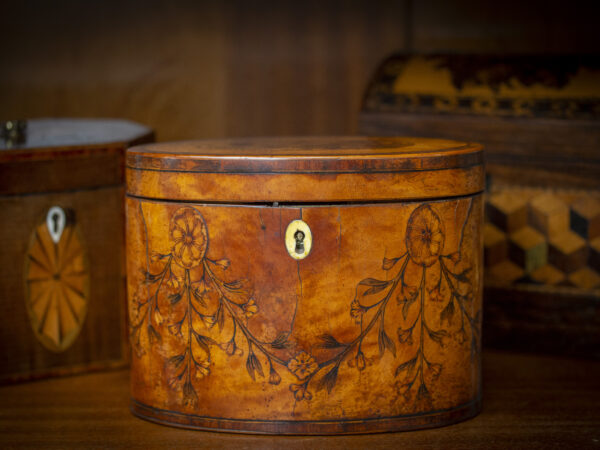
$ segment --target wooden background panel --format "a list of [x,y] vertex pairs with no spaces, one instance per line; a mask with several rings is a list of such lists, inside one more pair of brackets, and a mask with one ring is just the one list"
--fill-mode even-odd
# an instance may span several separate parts
[[155,129],[160,140],[264,134],[346,133],[355,130],[362,93],[377,64],[392,51],[403,47],[403,24],[404,1],[376,4],[369,2],[245,2],[241,0],[229,2],[106,1],[90,3],[71,0],[55,3],[33,0],[28,2],[12,2],[3,6],[3,23],[0,34],[4,49],[0,54],[0,118],[51,116],[118,116],[144,123]]
[[355,131],[362,93],[371,74],[384,56],[403,46],[403,24],[405,8],[403,2],[391,2],[374,5],[367,2],[314,2],[291,2],[277,6],[272,2],[241,2],[230,15],[233,28],[228,33],[232,40],[228,58],[227,105],[227,126],[225,132],[229,135],[299,134],[335,134]]
[[356,133],[361,99],[370,76],[385,57],[396,51],[435,52],[596,52],[598,7],[576,0],[567,4],[554,0],[486,2],[471,0],[328,1],[226,1],[107,0],[100,2],[30,0],[6,2],[2,7],[0,67],[0,119],[43,116],[124,117],[154,127],[160,140],[250,135],[315,134]]
[[600,12],[600,5],[596,2],[577,0],[567,2],[559,0],[504,0],[500,2],[469,0],[428,0],[418,1],[414,0],[409,22],[411,26],[410,37],[407,46],[414,51],[424,53],[447,52],[501,53],[591,53],[598,52],[597,18]]
[[12,2],[3,6],[3,25],[1,32],[3,42],[10,43],[0,57],[0,78],[1,118],[48,116],[114,116],[132,119],[155,127],[163,139],[222,133],[224,110],[223,83],[225,72],[222,25],[222,11],[210,4],[195,7],[194,3],[155,1],[142,2],[109,0],[101,2],[82,2],[70,0],[55,3],[35,0],[27,2]]

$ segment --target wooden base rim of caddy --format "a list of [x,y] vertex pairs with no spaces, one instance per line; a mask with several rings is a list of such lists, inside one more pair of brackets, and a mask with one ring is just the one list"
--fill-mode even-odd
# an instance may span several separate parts
[[139,402],[132,398],[130,407],[133,414],[141,418],[158,424],[182,428],[216,432],[289,435],[323,435],[368,434],[382,432],[408,431],[441,427],[455,424],[474,417],[481,412],[481,398],[477,398],[469,402],[456,407],[437,411],[428,411],[422,414],[403,415],[392,417],[370,418],[351,420],[329,420],[319,421],[301,420],[297,421],[253,420],[218,418],[188,414],[156,408]]

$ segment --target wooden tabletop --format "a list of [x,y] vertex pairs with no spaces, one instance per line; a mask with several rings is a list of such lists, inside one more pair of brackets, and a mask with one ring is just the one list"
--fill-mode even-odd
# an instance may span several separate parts
[[0,448],[164,448],[257,449],[261,448],[286,449],[353,449],[374,448],[381,449],[436,448],[600,448],[600,362],[489,351],[484,351],[483,358],[484,394],[483,412],[474,419],[444,428],[411,432],[331,437],[305,436],[280,437],[211,433],[172,428],[155,424],[133,417],[129,412],[128,371],[121,371],[86,375],[0,387]]

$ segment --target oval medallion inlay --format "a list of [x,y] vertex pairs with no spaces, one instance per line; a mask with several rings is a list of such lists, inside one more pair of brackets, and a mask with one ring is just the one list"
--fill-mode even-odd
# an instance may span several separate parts
[[31,324],[36,337],[47,349],[57,352],[65,351],[74,341],[80,332],[86,315],[89,296],[89,281],[88,260],[78,228],[76,224],[59,218],[60,234],[54,229],[49,229],[50,221],[46,220],[35,228],[32,235],[25,265],[26,302]]

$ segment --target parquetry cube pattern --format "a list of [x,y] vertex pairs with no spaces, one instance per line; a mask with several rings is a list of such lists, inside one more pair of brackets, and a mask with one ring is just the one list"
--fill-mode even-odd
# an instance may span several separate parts
[[487,285],[508,286],[518,283],[528,283],[551,286],[568,286],[589,290],[600,289],[600,191],[553,190],[529,188],[493,186],[486,199],[486,222],[484,228],[486,279]]

